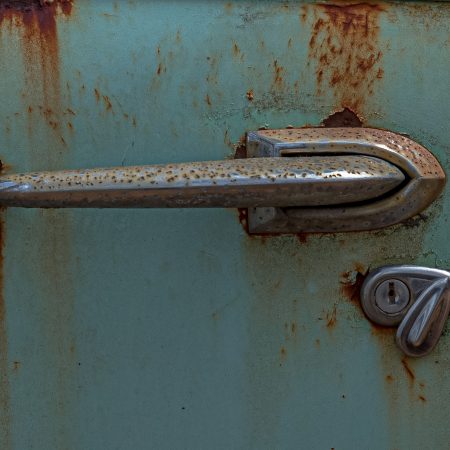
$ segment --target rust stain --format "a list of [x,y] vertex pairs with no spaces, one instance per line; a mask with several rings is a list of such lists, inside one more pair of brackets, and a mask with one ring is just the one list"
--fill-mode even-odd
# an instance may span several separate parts
[[345,107],[343,110],[336,112],[332,114],[322,121],[323,126],[331,128],[336,127],[362,127],[363,123],[356,113],[349,108]]
[[[280,350],[280,357],[282,362],[286,359],[287,355],[287,351],[285,347],[283,345]],[[280,365],[281,367],[281,362]]]
[[389,374],[389,375],[386,376],[386,380],[388,383],[392,383],[394,381],[394,377],[393,376]]
[[8,361],[8,333],[7,335],[6,305],[3,290],[3,284],[4,280],[3,273],[4,244],[5,240],[5,231],[3,215],[0,215],[0,423],[2,439],[2,448],[11,449],[11,412],[10,397],[10,383],[8,373],[9,366]]
[[412,383],[415,381],[416,377],[414,372],[410,366],[406,357],[403,357],[401,361],[403,367],[411,383]]
[[240,139],[239,143],[235,146],[235,151],[234,158],[237,159],[242,159],[247,157],[246,138],[246,134],[244,134]]
[[284,81],[283,77],[285,69],[280,65],[279,64],[277,60],[274,60],[273,65],[274,74],[273,77],[273,81],[272,86],[276,88],[282,88],[284,85]]
[[248,210],[245,208],[239,208],[238,211],[238,215],[239,221],[241,224],[244,230],[247,234],[249,234],[248,223]]
[[419,401],[420,399],[424,404],[427,400],[423,395],[419,395],[418,399],[419,397]]
[[101,98],[101,95],[98,89],[96,88],[94,88],[94,93],[96,100],[97,103],[99,103]]
[[253,101],[254,99],[254,93],[253,89],[249,89],[246,94],[246,96],[248,100],[249,101]]
[[291,325],[291,333],[294,337],[296,334],[297,330],[297,326],[296,322],[292,322]]
[[233,53],[234,56],[236,57],[240,56],[240,49],[237,43],[235,42],[234,42],[232,47]]
[[314,22],[309,43],[309,58],[316,61],[316,71],[317,93],[320,95],[331,88],[338,103],[358,112],[364,104],[367,96],[372,94],[375,84],[383,77],[382,60],[382,52],[378,47],[379,23],[379,16],[385,9],[382,5],[369,3],[343,3],[319,4],[309,8],[314,13]]
[[233,10],[233,2],[228,2],[226,3],[224,8],[227,14],[230,14]]
[[304,232],[302,233],[298,233],[296,234],[298,241],[302,244],[306,244],[308,239],[309,234]]
[[337,312],[336,305],[334,305],[332,311],[326,314],[326,327],[330,329],[334,328],[337,322]]
[[[33,95],[36,101],[43,104],[46,109],[50,104],[57,114],[62,113],[61,108],[59,49],[57,26],[57,16],[69,17],[72,12],[73,0],[27,0],[0,0],[0,28],[4,29],[6,24],[11,29],[18,29],[25,66],[25,79],[30,91],[26,95]],[[36,98],[37,94],[36,89],[41,86],[40,97]]]
[[362,285],[368,273],[368,269],[365,269],[361,264],[357,263],[354,266],[356,274],[353,280],[351,277],[352,273],[350,272],[345,272],[342,274],[341,287],[341,293],[352,302],[360,306],[360,293]]
[[210,94],[206,94],[205,101],[206,102],[208,106],[211,106],[212,105],[210,96],[208,95]]
[[104,95],[102,96],[105,106],[105,107],[107,111],[112,110],[112,104],[108,96]]
[[302,5],[300,8],[300,13],[299,17],[302,24],[304,24],[306,21],[308,14],[308,8],[306,5]]

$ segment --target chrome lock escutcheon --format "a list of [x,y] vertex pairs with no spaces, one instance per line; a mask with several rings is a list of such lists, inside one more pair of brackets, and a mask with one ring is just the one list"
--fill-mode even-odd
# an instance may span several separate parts
[[394,266],[384,266],[369,273],[365,280],[361,289],[361,300],[362,306],[368,318],[375,323],[384,326],[397,326],[396,341],[399,348],[409,356],[418,357],[427,355],[435,348],[445,327],[450,311],[450,272],[444,270],[415,266],[398,265]]

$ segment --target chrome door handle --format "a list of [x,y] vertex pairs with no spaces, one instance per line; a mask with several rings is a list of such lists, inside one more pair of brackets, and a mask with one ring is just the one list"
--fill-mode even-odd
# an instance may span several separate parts
[[291,206],[314,206],[365,201],[383,195],[401,184],[405,178],[404,174],[393,165],[378,158],[365,156],[350,155],[330,157],[258,158],[178,164],[111,168],[12,175],[0,178],[0,203],[6,206],[39,207],[190,207],[234,207],[238,208],[268,206],[286,207]]
[[440,193],[445,183],[445,174],[434,156],[423,147],[407,138],[390,132],[366,128],[305,128],[294,130],[263,130],[247,134],[247,159],[147,166],[125,167],[3,175],[0,179],[0,206],[41,207],[51,208],[78,207],[228,207],[249,208],[250,232],[345,231],[378,228],[399,222],[416,214],[428,206]]
[[398,326],[396,337],[397,344],[402,351],[409,356],[417,357],[429,354],[436,346],[441,336],[450,312],[450,272],[422,267],[401,265],[399,266],[385,266],[371,272],[365,280],[361,290],[361,302],[366,315],[375,323],[386,326]]

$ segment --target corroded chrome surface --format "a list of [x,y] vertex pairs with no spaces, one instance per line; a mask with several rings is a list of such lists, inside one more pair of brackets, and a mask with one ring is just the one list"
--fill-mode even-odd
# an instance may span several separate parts
[[440,194],[445,184],[445,174],[438,161],[429,151],[419,144],[404,136],[389,131],[367,128],[304,128],[300,129],[262,130],[248,134],[248,148],[250,156],[302,155],[300,154],[325,155],[354,154],[375,156],[390,162],[406,173],[407,181],[398,190],[374,202],[351,206],[323,208],[303,208],[268,209],[254,208],[249,211],[249,224],[250,232],[259,233],[285,233],[310,231],[317,232],[367,230],[384,227],[398,223],[419,213],[431,204]]
[[354,155],[340,156],[304,156],[288,158],[259,158],[177,164],[52,172],[42,172],[5,176],[0,179],[0,204],[4,206],[43,207],[206,207],[307,206],[330,205],[366,201],[376,198],[392,190],[404,181],[404,173],[393,165],[378,158]]

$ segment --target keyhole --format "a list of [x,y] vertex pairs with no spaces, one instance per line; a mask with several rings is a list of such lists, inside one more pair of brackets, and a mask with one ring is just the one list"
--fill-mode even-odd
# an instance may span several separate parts
[[389,288],[388,292],[389,304],[391,304],[391,305],[396,303],[397,297],[395,289],[395,285],[394,282],[389,282]]

